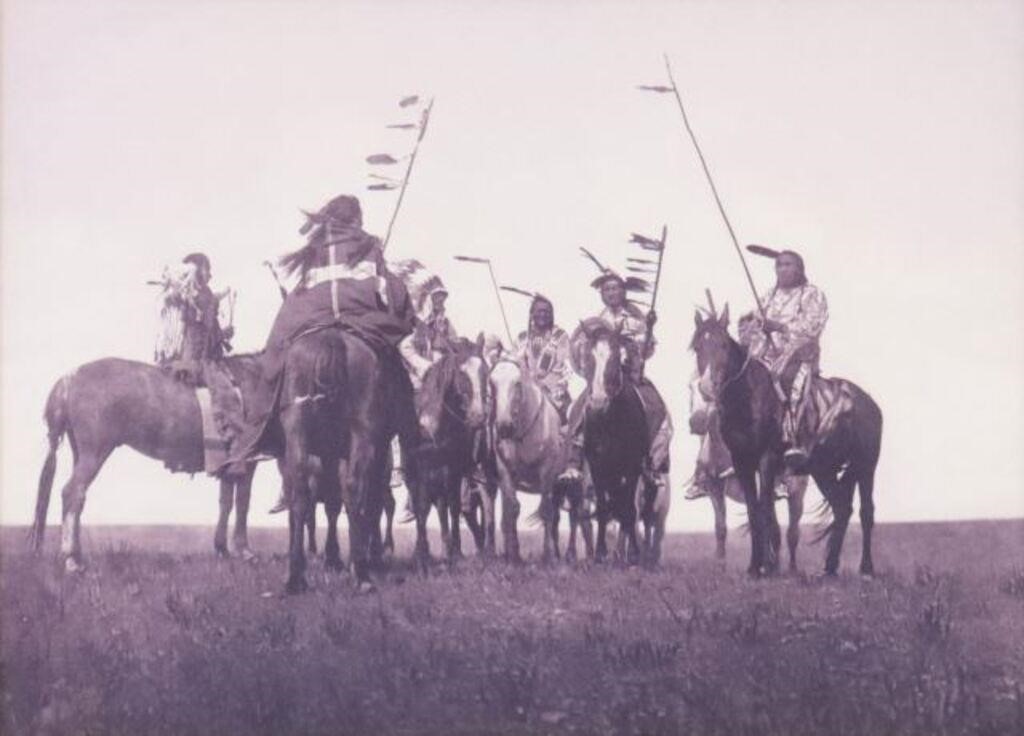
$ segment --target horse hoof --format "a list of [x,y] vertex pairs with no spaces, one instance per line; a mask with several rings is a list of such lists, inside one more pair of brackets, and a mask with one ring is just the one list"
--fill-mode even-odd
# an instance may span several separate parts
[[217,546],[215,549],[215,554],[217,558],[221,559],[225,559],[230,556],[228,551],[226,547]]
[[376,592],[376,588],[372,582],[366,581],[361,581],[357,587],[357,593],[362,594],[368,594]]
[[254,552],[247,548],[243,548],[238,554],[241,559],[246,562],[254,562],[258,560],[258,556]]
[[308,584],[304,577],[290,578],[286,585],[285,592],[289,595],[295,595],[304,593],[308,591]]
[[340,558],[326,558],[324,564],[325,569],[332,572],[342,572],[345,570],[345,566],[343,562]]

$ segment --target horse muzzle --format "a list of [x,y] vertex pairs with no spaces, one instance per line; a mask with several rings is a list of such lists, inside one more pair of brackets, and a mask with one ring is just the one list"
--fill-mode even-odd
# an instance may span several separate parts
[[495,428],[496,437],[500,440],[514,439],[516,434],[516,427],[514,423],[510,421],[501,421],[496,423]]

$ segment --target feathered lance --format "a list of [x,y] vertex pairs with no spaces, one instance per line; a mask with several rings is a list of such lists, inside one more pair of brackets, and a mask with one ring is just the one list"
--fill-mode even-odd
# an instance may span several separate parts
[[[657,251],[658,255],[657,266],[651,301],[650,311],[649,314],[654,314],[659,287],[665,248],[667,237],[667,226],[663,226],[660,243]],[[650,347],[653,336],[653,324],[649,324],[645,333],[644,343],[641,358],[640,377],[643,378],[645,370],[648,351]]]
[[731,239],[737,254],[740,259],[759,312],[762,318],[762,323],[768,343],[774,348],[772,337],[766,326],[767,316],[736,235],[724,207],[704,156],[691,125],[673,75],[668,55],[664,53],[664,59],[670,86],[638,85],[643,90],[664,93],[671,92],[675,98],[686,130],[695,149],[717,206]]
[[514,345],[514,341],[512,335],[498,285],[490,259],[480,257],[459,255],[455,255],[454,259],[464,262],[483,264],[487,266],[504,324],[510,347]]
[[[395,207],[390,220],[385,237],[382,243],[382,250],[386,249],[409,182],[420,144],[424,137],[429,121],[430,115],[434,102],[433,97],[423,111],[416,143],[410,156],[406,171],[402,181]],[[406,98],[401,104],[413,98]],[[404,127],[402,126],[389,126],[393,127]]]

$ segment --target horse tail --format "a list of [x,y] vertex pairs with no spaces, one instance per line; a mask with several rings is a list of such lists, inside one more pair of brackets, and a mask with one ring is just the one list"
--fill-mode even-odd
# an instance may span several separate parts
[[34,551],[39,552],[42,547],[48,509],[56,467],[57,451],[63,437],[68,431],[68,410],[70,387],[70,375],[61,378],[54,386],[49,395],[44,412],[49,444],[49,449],[41,471],[38,485],[34,524],[30,534],[30,542]]

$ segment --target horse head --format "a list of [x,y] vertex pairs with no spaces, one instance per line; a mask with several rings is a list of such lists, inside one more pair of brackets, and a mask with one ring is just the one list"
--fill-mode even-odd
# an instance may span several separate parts
[[491,370],[489,376],[491,396],[491,415],[496,436],[500,439],[511,439],[526,434],[528,420],[528,377],[524,369],[518,362],[507,358],[498,360]]
[[695,314],[695,323],[696,327],[690,346],[696,355],[698,371],[697,392],[704,401],[717,402],[721,390],[730,375],[736,374],[735,368],[731,368],[732,356],[737,345],[728,333],[729,309],[727,303],[719,316],[711,312],[708,317],[704,317],[699,309]]
[[464,339],[460,341],[460,353],[462,357],[459,367],[461,375],[466,379],[460,382],[459,389],[462,393],[467,405],[466,416],[466,424],[473,429],[478,429],[483,426],[486,416],[488,386],[487,375],[488,370],[484,356],[485,338],[481,332],[475,342]]
[[605,411],[616,396],[621,392],[626,380],[622,355],[625,341],[620,332],[602,319],[594,318],[581,322],[574,335],[572,352],[574,367],[588,382],[588,409],[599,413]]

